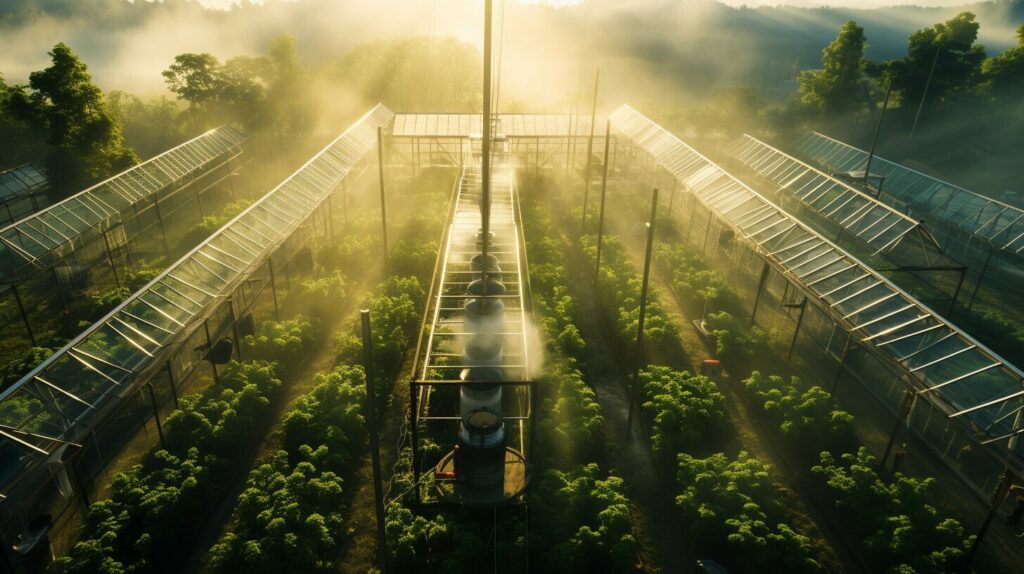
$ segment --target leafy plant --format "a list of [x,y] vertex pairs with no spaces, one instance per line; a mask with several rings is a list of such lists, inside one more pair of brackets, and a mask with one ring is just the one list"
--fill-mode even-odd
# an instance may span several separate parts
[[678,453],[690,451],[720,431],[726,416],[724,409],[724,397],[713,381],[704,376],[693,375],[685,371],[675,371],[665,366],[649,366],[641,372],[639,380],[642,408],[652,425],[652,445],[655,451],[672,457]]
[[798,377],[792,377],[788,382],[778,375],[764,376],[758,371],[754,371],[743,383],[746,389],[755,396],[762,407],[778,424],[781,432],[792,437],[797,445],[807,452],[817,453],[824,449],[833,450],[845,450],[857,443],[853,433],[853,416],[847,412],[836,408],[829,394],[818,385],[803,389]]

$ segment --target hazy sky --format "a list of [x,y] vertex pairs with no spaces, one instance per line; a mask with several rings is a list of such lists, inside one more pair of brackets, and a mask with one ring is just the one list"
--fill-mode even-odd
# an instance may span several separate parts
[[[843,6],[861,8],[871,8],[898,5],[945,6],[954,6],[968,4],[973,0],[719,0],[725,4],[735,6],[745,5],[749,6],[774,5],[784,4],[807,7],[830,6]],[[584,0],[515,0],[522,3],[541,3],[555,5],[575,4]],[[197,0],[203,4],[211,7],[226,8],[237,2],[237,0]],[[258,3],[263,0],[254,0]]]

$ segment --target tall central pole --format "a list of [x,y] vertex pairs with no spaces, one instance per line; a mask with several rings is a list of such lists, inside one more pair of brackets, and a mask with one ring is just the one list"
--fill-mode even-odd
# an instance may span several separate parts
[[597,103],[600,74],[599,68],[596,73],[590,122],[590,130],[588,140],[586,166],[584,177],[585,178],[583,212],[581,226],[582,232],[585,231],[587,215],[589,188],[590,190],[593,150],[593,143],[596,119],[596,107]]
[[492,21],[492,8],[493,0],[485,0],[484,46],[483,101],[482,160],[481,175],[482,179],[481,208],[482,253],[485,269],[489,245],[490,203],[490,151],[491,129],[491,63]]
[[873,161],[883,120],[890,98],[893,87],[893,78],[890,77],[881,111],[880,111],[867,161],[864,170],[863,184],[867,192],[868,189],[871,165]]

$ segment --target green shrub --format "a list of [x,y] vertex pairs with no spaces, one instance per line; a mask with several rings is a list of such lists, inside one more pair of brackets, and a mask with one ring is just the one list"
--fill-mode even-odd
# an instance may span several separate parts
[[248,352],[258,357],[287,365],[293,365],[302,355],[305,350],[316,341],[319,335],[320,320],[299,315],[292,319],[281,321],[265,321],[259,324],[256,333],[247,336],[242,340]]
[[743,383],[746,389],[755,396],[765,412],[771,416],[783,434],[790,435],[804,451],[816,454],[822,450],[847,450],[857,443],[853,433],[853,416],[847,412],[836,408],[829,394],[819,386],[814,386],[802,391],[800,380],[793,376],[789,382],[777,375],[763,376],[756,370]]
[[652,445],[655,451],[673,457],[678,453],[692,450],[705,442],[721,429],[726,418],[724,407],[725,398],[713,381],[704,376],[692,375],[685,371],[675,371],[665,366],[649,366],[641,372],[639,381],[641,408],[652,424]]
[[768,332],[757,326],[751,326],[747,323],[736,318],[725,311],[710,313],[705,320],[704,327],[714,336],[717,355],[728,361],[747,361],[756,355],[771,352],[771,339]]

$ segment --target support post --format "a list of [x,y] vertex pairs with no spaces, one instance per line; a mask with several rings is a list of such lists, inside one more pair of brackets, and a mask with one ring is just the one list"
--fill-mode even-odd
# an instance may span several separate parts
[[609,147],[611,127],[611,121],[607,120],[606,129],[602,182],[597,243],[596,254],[595,282],[599,279],[600,275],[601,254],[602,248],[607,186],[608,170]]
[[378,430],[376,416],[376,406],[373,364],[372,340],[370,318],[370,313],[367,308],[360,311],[362,327],[363,349],[363,358],[365,374],[365,384],[367,396],[366,409],[366,422],[369,438],[374,486],[377,540],[377,562],[381,572],[387,574],[387,550],[385,532],[385,520]]
[[[581,233],[585,230],[587,215],[589,192],[592,176],[593,143],[596,118],[596,109],[598,94],[600,74],[599,68],[596,73],[595,80],[591,114],[590,129],[588,139],[586,165],[584,176],[585,181],[584,188],[584,192],[583,211],[581,225]],[[607,152],[605,158],[607,161]]]
[[163,252],[164,256],[169,256],[169,248],[164,223],[161,212],[159,199],[154,199],[154,205],[160,229]]
[[928,92],[936,69],[937,63],[941,50],[941,43],[936,48],[936,49],[930,69],[914,119],[907,143],[907,153],[911,150],[913,140],[915,135],[919,120],[921,116]]
[[999,482],[990,500],[990,507],[985,519],[980,527],[970,548],[964,559],[964,567],[963,571],[969,572],[969,565],[976,554],[997,512],[1011,485],[1012,479],[1012,475],[1008,468],[1003,471]]
[[485,0],[484,44],[483,99],[482,130],[481,201],[480,205],[481,215],[482,249],[482,260],[486,261],[489,249],[490,205],[490,140],[492,136],[491,131],[492,63],[492,19],[493,0]]
[[417,504],[421,503],[421,494],[419,485],[420,481],[420,471],[418,462],[419,460],[418,407],[417,386],[410,380],[410,404],[409,419],[411,438],[411,446],[412,454],[411,461],[414,483],[415,499]]
[[965,266],[960,269],[960,275],[957,282],[957,285],[952,296],[949,307],[946,315],[951,317],[953,312],[954,312],[956,303],[966,277],[967,269]]
[[229,298],[228,300],[229,310],[231,314],[232,330],[234,346],[238,360],[242,361],[241,340],[238,329],[237,318],[238,318],[234,306],[233,299]]
[[994,246],[990,245],[988,254],[982,268],[967,305],[967,309],[971,310],[976,297],[985,276],[995,249]]
[[166,367],[170,389],[175,406],[175,408],[179,408],[179,399],[176,386],[175,385],[172,365],[170,361],[167,360]]
[[885,96],[882,109],[879,114],[878,121],[875,130],[872,143],[865,168],[865,173],[863,183],[867,191],[869,175],[870,177],[870,168],[873,161],[883,119],[886,111],[893,87],[893,79],[890,77]]
[[147,387],[152,409],[161,447],[166,449],[166,446],[158,409],[158,405],[153,386],[151,382],[147,382],[146,387]]
[[769,265],[766,261],[763,265],[759,280],[751,314],[750,323],[752,327],[755,323],[756,313],[759,305],[759,301],[767,279],[769,271]]
[[650,270],[653,249],[654,227],[656,216],[658,193],[658,189],[654,188],[652,195],[652,202],[650,219],[647,225],[647,236],[638,323],[636,347],[634,361],[634,370],[629,391],[629,407],[627,417],[627,437],[631,435],[632,423],[637,402],[636,397],[639,385],[639,375],[643,365],[643,338]]
[[107,232],[102,232],[107,256],[109,264],[110,264],[116,287],[121,288],[121,283],[117,271],[116,265],[113,257]]
[[[11,289],[13,295],[30,341],[33,347],[37,344],[34,334],[32,330],[31,323],[28,318],[16,284],[12,284]],[[58,284],[58,290],[60,287]]]
[[798,318],[787,354],[786,361],[787,365],[790,361],[795,347],[802,324],[807,304],[807,299],[805,296],[799,307],[799,311]]
[[207,349],[207,358],[211,366],[213,373],[215,382],[219,382],[219,373],[216,364],[213,359],[213,345],[211,335],[209,330],[208,321],[204,320],[203,325],[208,342]]
[[385,185],[384,172],[384,150],[382,128],[378,126],[377,131],[378,153],[379,175],[380,199],[382,234],[382,244],[385,267],[387,266],[388,258],[388,247],[387,226]]
[[910,412],[913,401],[913,391],[909,390],[904,390],[904,395],[886,447],[879,463],[880,468],[884,469],[899,431]]
[[674,200],[675,194],[676,196],[677,182],[675,176],[670,173],[669,175],[671,180],[670,199],[668,209],[668,217],[671,218],[673,209]]
[[852,339],[852,335],[848,332],[847,335],[842,352],[841,353],[838,368],[833,383],[831,391],[831,397],[834,404],[835,398],[845,365],[845,361],[849,351]]
[[272,257],[268,257],[267,261],[271,286],[271,290],[275,316],[275,320],[280,321],[280,316],[278,300],[276,289],[276,282],[274,268],[273,266]]

